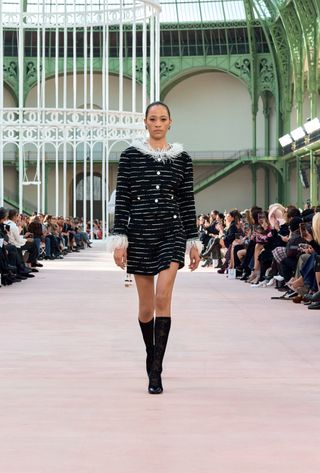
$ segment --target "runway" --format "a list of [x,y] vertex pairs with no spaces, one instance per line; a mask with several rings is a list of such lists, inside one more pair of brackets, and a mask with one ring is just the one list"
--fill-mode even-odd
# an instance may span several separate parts
[[93,248],[69,256],[63,261],[44,262],[44,267],[34,279],[0,289],[0,473],[309,473],[319,473],[320,466],[320,311],[308,311],[306,307],[287,301],[270,300],[275,289],[254,289],[242,282],[228,279],[210,269],[202,269],[194,273],[183,270],[178,273],[174,296],[172,326],[165,360],[162,395],[152,396],[147,393],[144,346],[137,320],[137,300],[135,287],[124,288],[124,273],[115,267],[102,242],[96,242]]

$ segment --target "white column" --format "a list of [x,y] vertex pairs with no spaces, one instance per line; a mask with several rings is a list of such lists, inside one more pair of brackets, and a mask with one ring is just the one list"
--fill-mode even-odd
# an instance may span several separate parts
[[[54,82],[55,108],[58,109],[59,107],[59,33],[58,22],[55,28],[55,65]],[[57,140],[55,143],[55,213],[57,217],[59,214],[59,143]]]
[[59,216],[59,144],[57,141],[55,144],[55,215],[58,216]]
[[[106,131],[107,125],[108,96],[109,92],[108,87],[109,82],[108,71],[109,43],[108,11],[104,10],[103,36],[102,39],[102,100],[103,122],[103,127]],[[102,238],[104,239],[106,235],[105,223],[106,221],[106,177],[106,146],[107,136],[105,136],[105,141],[103,142],[102,153],[102,234],[103,232]]]
[[[41,178],[42,184],[42,213],[46,213],[45,204],[46,184],[46,176],[45,157],[45,145],[43,144],[42,148],[41,146],[42,158],[42,174]],[[40,175],[38,175],[38,180],[40,180]],[[40,184],[39,182],[38,187],[40,190]],[[39,170],[40,168],[40,160],[39,162]]]
[[119,35],[119,111],[122,112],[123,110],[123,0],[120,0],[120,14]]
[[[45,122],[46,95],[46,66],[45,47],[46,27],[44,23],[45,13],[45,2],[43,2],[43,8],[42,15],[43,13],[42,36],[42,55],[41,88],[41,106],[42,110],[41,119],[42,127]],[[45,156],[45,146],[43,143],[42,150],[42,176],[38,175],[38,180],[41,180],[42,198],[42,213],[46,213],[45,205],[46,185],[46,179]],[[40,154],[38,154],[38,158],[40,161]],[[40,168],[40,162],[39,164],[39,170]],[[40,188],[39,184],[38,186],[39,190]],[[39,152],[39,146],[38,149]]]
[[65,140],[63,143],[63,217],[67,217],[67,194],[66,196],[67,190],[67,144]]
[[36,178],[34,178],[38,181],[37,190],[37,213],[40,213],[41,205],[41,193],[40,182],[39,184],[41,174],[40,165],[40,146],[38,143],[37,148],[37,153],[36,172]]
[[108,206],[109,200],[109,157],[110,153],[109,148],[109,140],[107,140],[106,147],[106,152],[105,150],[106,156],[106,234],[108,237],[109,233],[109,204]]
[[[3,61],[3,57],[4,53],[3,48],[3,23],[4,22],[0,21],[0,207],[3,207],[4,203],[4,165],[3,156],[4,158],[3,148],[4,144],[3,139],[3,114],[4,100],[4,96],[3,65],[4,67]],[[0,1],[0,18],[2,18],[2,1]]]
[[[68,54],[67,50],[68,46],[67,27],[67,4],[65,0],[64,7],[64,30],[63,28],[64,36],[63,59],[63,110],[64,122],[65,128],[67,125],[66,119],[67,103],[67,60]],[[66,137],[64,137],[63,148],[63,217],[67,217],[67,146]]]
[[[84,128],[87,132],[87,69],[88,65],[87,58],[87,46],[88,48],[87,39],[87,31],[88,33],[87,24],[87,2],[85,2],[85,22],[83,32],[84,30]],[[84,231],[86,231],[87,215],[87,140],[84,143],[83,168],[83,180],[84,184],[83,193],[83,213]]]
[[19,121],[19,136],[18,140],[19,146],[19,212],[22,213],[23,209],[23,185],[24,171],[23,148],[22,135],[21,128],[23,123],[24,91],[24,35],[23,16],[24,0],[20,0],[19,5],[20,9],[19,14],[19,28],[18,51],[18,69],[19,73],[18,92]]
[[[73,0],[74,17],[73,36],[73,109],[76,110],[77,106],[77,62],[76,39],[76,0]],[[73,217],[77,217],[76,200],[76,185],[77,157],[76,138],[74,135],[73,144]]]
[[160,24],[159,17],[157,14],[155,17],[155,22],[156,26],[155,31],[155,99],[157,102],[160,98]]
[[77,153],[76,144],[74,140],[73,149],[73,217],[76,217],[77,215],[76,202],[76,186],[77,184],[76,179],[77,159]]
[[[43,14],[43,8],[41,11],[41,4],[39,1],[38,6],[38,14],[37,37],[37,67],[36,65],[37,72],[37,100],[36,104],[37,108],[37,119],[38,123],[42,121],[41,110],[41,83],[41,40],[42,38],[40,26],[41,22],[40,19]],[[38,143],[36,153],[36,176],[37,182],[41,180],[40,158],[40,154],[41,134],[41,129],[39,126],[37,131],[38,139]],[[37,211],[39,214],[41,207],[41,196],[42,188],[40,185],[37,185]],[[42,186],[45,184],[42,182]]]
[[133,0],[133,15],[132,36],[132,112],[135,113],[136,111],[136,0]]
[[55,33],[55,108],[58,109],[59,105],[59,31],[58,24],[56,24]]
[[154,102],[155,98],[155,33],[154,22],[154,18],[152,15],[149,20],[150,30],[150,103]]
[[[93,240],[93,185],[94,181],[93,176],[93,154],[94,146],[92,134],[92,130],[90,130],[90,235]],[[90,105],[91,113],[93,113],[93,28],[91,25],[90,30]]]
[[144,16],[143,23],[142,44],[142,51],[143,49],[142,56],[143,63],[142,70],[142,112],[144,113],[146,109],[147,101],[147,28],[146,5],[144,5]]

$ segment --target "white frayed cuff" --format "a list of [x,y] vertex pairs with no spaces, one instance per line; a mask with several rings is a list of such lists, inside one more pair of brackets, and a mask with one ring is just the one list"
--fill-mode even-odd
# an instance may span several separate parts
[[115,249],[127,249],[128,247],[128,240],[127,236],[123,234],[118,234],[120,235],[113,235],[108,237],[107,240],[107,251],[112,253]]
[[186,245],[186,252],[189,253],[191,249],[191,248],[196,247],[198,250],[199,254],[200,254],[203,248],[202,248],[203,246],[199,239],[188,239]]

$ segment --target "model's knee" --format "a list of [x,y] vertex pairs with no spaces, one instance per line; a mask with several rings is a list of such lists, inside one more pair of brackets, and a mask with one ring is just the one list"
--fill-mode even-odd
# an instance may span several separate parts
[[155,301],[156,310],[159,311],[163,311],[167,309],[170,305],[170,295],[167,294],[163,292],[156,294]]
[[153,305],[148,305],[150,306],[144,306],[139,308],[139,320],[141,320],[143,322],[147,322],[151,320],[151,319],[154,315],[154,309]]

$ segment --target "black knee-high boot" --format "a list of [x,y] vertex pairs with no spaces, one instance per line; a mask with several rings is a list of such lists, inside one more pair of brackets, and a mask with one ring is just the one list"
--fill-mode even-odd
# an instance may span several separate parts
[[161,378],[162,368],[162,364],[166,348],[169,333],[171,324],[171,317],[156,317],[155,322],[155,336],[154,359],[149,377],[149,385],[148,390],[150,394],[160,394],[163,390]]
[[154,352],[154,318],[152,318],[149,322],[145,323],[139,320],[139,323],[142,333],[146,348],[147,355],[146,362],[146,366],[147,374],[149,375],[152,367]]

